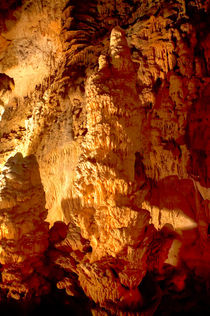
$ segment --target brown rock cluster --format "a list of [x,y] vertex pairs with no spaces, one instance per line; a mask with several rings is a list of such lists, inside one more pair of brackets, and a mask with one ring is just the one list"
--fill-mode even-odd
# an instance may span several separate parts
[[24,0],[18,3],[10,2],[0,4],[0,116],[0,240],[1,288],[3,294],[23,301],[52,294],[66,292],[69,296],[81,301],[88,297],[92,315],[172,315],[184,312],[204,315],[207,309],[208,280],[210,276],[209,237],[210,211],[209,170],[209,37],[207,33],[209,1],[103,0],[72,1]]

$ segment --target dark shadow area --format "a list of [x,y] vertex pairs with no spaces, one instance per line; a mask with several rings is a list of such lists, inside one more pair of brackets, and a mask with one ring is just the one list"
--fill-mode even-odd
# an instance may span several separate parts
[[160,209],[167,209],[169,212],[175,210],[181,210],[185,215],[194,220],[196,220],[196,216],[195,193],[195,189],[192,180],[188,179],[180,179],[176,176],[170,176],[154,183],[154,181],[152,185],[151,191],[148,197],[150,204],[159,208]]
[[49,295],[38,298],[33,299],[29,302],[20,303],[20,302],[13,300],[4,300],[0,302],[0,312],[2,316],[14,315],[21,316],[31,316],[44,315],[42,314],[55,316],[60,315],[69,315],[80,316],[87,315],[87,316],[91,315],[88,299],[80,299],[73,297],[67,295],[64,290],[60,291],[55,288]]
[[184,289],[181,292],[176,290],[173,284],[170,284],[170,279],[165,279],[167,280],[162,281],[161,287],[165,294],[163,296],[159,306],[155,312],[154,316],[174,316],[179,315],[192,316],[196,316],[201,315],[205,316],[209,314],[210,307],[209,296],[210,292],[205,281],[195,277],[194,275],[188,275],[186,280]]

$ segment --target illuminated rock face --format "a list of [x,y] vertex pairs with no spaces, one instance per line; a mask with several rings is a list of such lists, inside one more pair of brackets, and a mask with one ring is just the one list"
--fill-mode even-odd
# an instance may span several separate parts
[[[50,291],[50,282],[57,282],[58,291],[65,288],[67,295],[81,297],[85,294],[99,306],[92,308],[92,315],[101,315],[100,306],[115,315],[121,315],[125,309],[134,312],[143,310],[151,316],[156,311],[170,313],[182,311],[178,304],[185,290],[189,291],[189,279],[192,274],[192,280],[202,279],[203,285],[209,276],[209,244],[208,227],[210,219],[209,208],[209,91],[209,38],[206,33],[208,1],[129,1],[69,1],[25,1],[15,5],[11,2],[0,4],[1,23],[0,104],[2,111],[0,124],[1,204],[0,222],[1,240],[0,262],[2,266],[1,288],[14,298],[24,298],[34,294],[40,296]],[[199,299],[190,287],[194,296],[186,311],[196,305]],[[164,303],[169,294],[173,302],[164,308]]]
[[32,293],[39,295],[46,292],[49,286],[40,271],[44,269],[43,254],[48,246],[48,235],[49,225],[45,220],[47,213],[45,206],[45,197],[39,173],[38,165],[34,156],[24,157],[19,153],[12,157],[8,160],[3,169],[0,181],[1,186],[0,195],[0,263],[2,266],[1,282],[0,287],[5,290],[8,290],[8,296],[17,299],[21,297],[26,297]]

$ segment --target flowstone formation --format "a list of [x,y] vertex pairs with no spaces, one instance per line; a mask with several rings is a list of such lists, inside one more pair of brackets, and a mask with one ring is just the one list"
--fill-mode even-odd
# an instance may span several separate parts
[[[0,232],[1,294],[5,301],[6,296],[30,304],[36,298],[50,302],[50,297],[62,301],[62,306],[76,305],[74,312],[83,315],[171,315],[187,313],[194,315],[207,314],[210,271],[209,240],[210,207],[209,176],[209,35],[206,30],[209,18],[209,1],[156,0],[134,1],[119,0],[55,1],[12,1],[0,3],[0,108],[0,169],[1,173],[0,192]],[[84,309],[79,308],[76,302],[84,302]]]

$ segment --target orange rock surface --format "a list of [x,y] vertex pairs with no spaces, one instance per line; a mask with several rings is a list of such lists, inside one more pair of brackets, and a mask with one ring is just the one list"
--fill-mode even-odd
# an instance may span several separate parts
[[92,315],[170,315],[183,312],[204,315],[207,309],[208,280],[210,276],[209,233],[210,216],[209,165],[209,86],[209,37],[207,30],[209,15],[209,1],[104,0],[16,1],[1,1],[0,8],[0,272],[0,297],[11,297],[22,302],[62,293],[81,301],[89,299],[88,308]]

